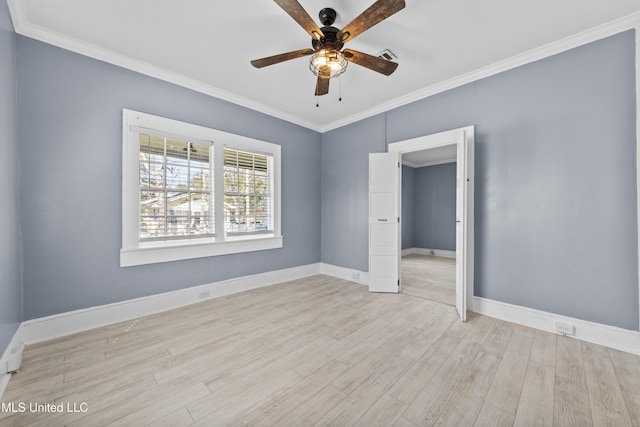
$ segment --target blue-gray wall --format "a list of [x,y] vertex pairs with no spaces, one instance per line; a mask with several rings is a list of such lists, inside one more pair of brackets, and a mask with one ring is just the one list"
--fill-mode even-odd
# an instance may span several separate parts
[[[368,153],[385,151],[388,143],[472,124],[476,126],[476,258],[475,295],[629,329],[638,329],[638,316],[635,129],[634,33],[630,31],[380,114],[323,135],[211,97],[12,34],[5,5],[0,10],[0,137],[0,172],[7,202],[0,215],[0,349],[4,349],[20,320],[129,299],[225,279],[321,261],[367,272],[367,197]],[[283,249],[120,269],[118,254],[121,244],[121,108],[131,108],[281,144],[283,148]]]
[[322,139],[322,195],[321,200],[322,220],[322,262],[344,267],[367,271],[368,259],[367,247],[368,237],[368,152],[386,152],[385,137],[385,115],[378,115],[323,134]]
[[402,232],[401,241],[402,249],[409,249],[414,247],[414,229],[415,207],[415,168],[403,164],[402,169],[402,211],[401,228]]
[[[315,132],[215,98],[23,37],[17,36],[18,95],[18,129],[20,141],[22,211],[24,315],[27,319],[145,296],[252,274],[320,262],[320,135]],[[226,131],[282,145],[282,229],[285,247],[280,249],[124,268],[119,267],[119,251],[121,246],[122,108],[128,108]]]
[[0,182],[2,186],[2,202],[0,210],[0,357],[2,356],[22,319],[21,274],[20,211],[18,143],[16,127],[16,42],[6,2],[0,2]]
[[[639,324],[637,225],[636,209],[635,54],[634,31],[623,33],[421,100],[323,135],[322,156],[322,182],[323,220],[322,261],[367,272],[367,153],[383,151],[388,143],[470,125],[476,125],[475,226],[475,295],[509,303],[615,326],[637,330]],[[352,218],[345,217],[344,203],[350,203]]]
[[419,168],[415,168],[414,209],[413,227],[414,237],[414,247],[419,248],[455,251],[456,247],[456,162]]

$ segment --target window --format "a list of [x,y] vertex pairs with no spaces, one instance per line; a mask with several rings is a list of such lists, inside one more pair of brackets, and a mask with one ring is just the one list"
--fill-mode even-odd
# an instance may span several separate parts
[[171,240],[189,238],[193,236],[214,236],[214,221],[211,215],[211,170],[212,146],[164,137],[151,135],[141,132],[139,136],[140,148],[139,152],[140,222],[140,242],[148,241]]
[[280,146],[212,129],[125,109],[123,113],[123,201],[122,212],[123,228],[121,256],[121,266],[127,266],[276,248],[283,247],[280,231]]
[[273,164],[272,156],[229,149],[224,149],[224,190],[225,212],[225,230],[228,235],[240,235],[250,233],[273,233],[273,213],[271,189]]

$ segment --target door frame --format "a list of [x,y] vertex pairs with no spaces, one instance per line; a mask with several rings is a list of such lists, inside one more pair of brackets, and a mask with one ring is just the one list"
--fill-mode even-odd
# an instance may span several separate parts
[[[462,260],[456,259],[456,263],[461,262],[465,264],[462,270],[465,277],[466,287],[460,290],[462,294],[464,313],[460,313],[463,321],[466,316],[466,311],[471,305],[474,292],[474,176],[474,161],[465,162],[466,173],[467,179],[467,185],[456,185],[456,201],[459,196],[465,198],[467,203],[467,217],[463,228]],[[474,126],[468,126],[443,132],[423,136],[388,144],[388,152],[395,152],[401,154],[420,151],[452,145],[458,145],[458,141],[464,140],[471,153],[470,159],[474,159],[473,153],[474,149]],[[399,201],[400,211],[402,208],[402,179],[400,176]],[[458,146],[456,159],[461,162],[460,155],[461,151]],[[456,276],[460,273],[456,264]],[[399,253],[401,253],[401,242],[399,242]],[[402,233],[402,220],[399,232]],[[456,300],[461,296],[456,293]],[[402,210],[399,214],[402,218]],[[463,194],[458,194],[461,190]]]

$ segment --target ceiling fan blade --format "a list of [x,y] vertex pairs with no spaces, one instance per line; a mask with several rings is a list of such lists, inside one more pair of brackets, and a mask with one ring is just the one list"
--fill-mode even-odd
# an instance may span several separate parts
[[348,24],[338,33],[337,37],[344,42],[350,41],[360,34],[399,11],[405,7],[405,0],[378,0]]
[[399,67],[397,63],[364,53],[346,48],[343,52],[344,57],[348,61],[359,65],[388,76],[394,72]]
[[250,61],[252,65],[257,68],[262,68],[267,66],[294,59],[310,55],[314,53],[313,49],[307,48],[309,49],[304,49],[272,56],[254,60]]
[[320,40],[324,35],[314,21],[300,4],[297,0],[274,0],[277,4],[299,24],[313,39]]
[[320,96],[328,94],[329,90],[330,77],[324,77],[318,76],[317,81],[315,93],[315,96]]

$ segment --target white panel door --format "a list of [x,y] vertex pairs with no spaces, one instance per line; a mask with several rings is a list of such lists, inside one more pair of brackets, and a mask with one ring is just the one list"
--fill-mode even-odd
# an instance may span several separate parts
[[467,299],[467,291],[473,270],[469,257],[473,250],[473,168],[474,156],[473,133],[463,132],[457,143],[456,214],[456,307],[462,321],[466,321]]
[[369,292],[399,292],[400,264],[400,200],[399,196],[400,180],[400,155],[396,153],[370,153],[369,159]]

